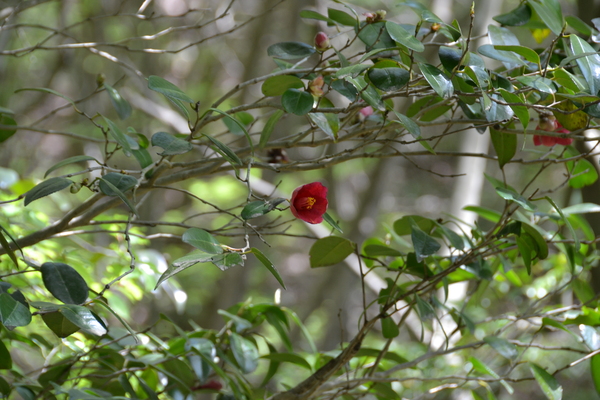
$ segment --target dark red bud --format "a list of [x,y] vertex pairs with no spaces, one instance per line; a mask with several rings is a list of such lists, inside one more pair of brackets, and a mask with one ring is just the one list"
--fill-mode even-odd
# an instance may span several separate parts
[[315,37],[314,41],[316,50],[320,52],[322,52],[326,50],[330,47],[330,43],[329,38],[326,33],[322,32],[318,32]]

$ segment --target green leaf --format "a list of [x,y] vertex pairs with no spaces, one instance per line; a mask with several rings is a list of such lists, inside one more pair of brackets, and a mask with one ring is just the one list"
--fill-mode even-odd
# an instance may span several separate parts
[[498,50],[503,51],[510,51],[522,56],[528,61],[535,64],[540,65],[540,59],[538,54],[533,50],[524,46],[506,45],[497,45],[493,46]]
[[262,93],[266,96],[279,96],[283,94],[287,89],[293,88],[297,89],[304,88],[304,84],[301,79],[295,76],[291,75],[280,75],[270,77],[265,80],[261,88]]
[[157,132],[152,136],[151,141],[151,145],[159,147],[165,150],[161,153],[157,153],[162,156],[183,154],[188,152],[192,150],[192,146],[190,142],[176,137],[166,132]]
[[7,329],[11,330],[15,327],[28,325],[31,321],[32,317],[28,308],[13,298],[13,297],[6,293],[0,293],[0,321]]
[[315,53],[316,51],[313,47],[305,43],[299,42],[293,41],[295,42],[282,42],[274,44],[268,47],[267,54],[271,57],[287,60],[299,59],[307,57]]
[[94,303],[99,305],[101,306],[107,310],[122,324],[129,333],[131,337],[135,339],[136,343],[140,343],[139,342],[136,332],[134,332],[130,325],[129,325],[125,319],[124,319],[109,306],[107,302],[105,302],[103,298],[96,298],[98,299],[94,299]]
[[54,297],[66,304],[82,304],[88,299],[88,287],[82,276],[73,268],[67,264],[47,262],[41,265],[40,271],[45,286]]
[[199,263],[210,262],[215,254],[210,254],[199,250],[195,250],[182,257],[175,260],[160,277],[155,287],[155,290],[163,282],[180,272],[194,265]]
[[574,241],[575,250],[579,252],[580,244],[580,243],[575,231],[572,225],[569,220],[563,213],[560,207],[555,203],[553,199],[548,196],[545,196],[545,198],[555,209],[561,217],[561,218],[569,230]]
[[[17,126],[17,124],[13,117],[4,113],[0,113],[0,125],[7,126]],[[16,129],[4,128],[0,128],[0,143],[4,142],[16,133]]]
[[286,112],[292,113],[299,116],[307,114],[313,107],[314,100],[312,95],[304,90],[294,89],[287,89],[283,94],[281,98],[281,103]]
[[42,387],[46,387],[52,383],[59,385],[62,385],[67,379],[72,366],[71,364],[65,364],[52,367],[48,369],[38,377],[38,381]]
[[224,122],[230,131],[232,133],[236,135],[242,135],[246,136],[249,146],[253,152],[253,144],[245,125],[249,125],[254,119],[250,113],[242,112],[236,113],[235,117],[228,113],[224,111],[214,108],[210,108],[209,111],[217,112],[224,116]]
[[182,241],[193,246],[194,247],[209,254],[213,254],[214,255],[223,253],[223,249],[218,241],[209,233],[204,230],[197,228],[190,228],[184,233],[182,237]]
[[252,372],[257,368],[259,355],[256,347],[252,342],[233,332],[229,335],[232,353],[242,372],[246,374]]
[[331,227],[341,233],[343,233],[343,232],[337,223],[328,213],[324,213],[323,216],[324,221],[328,223]]
[[328,121],[326,114],[322,113],[309,113],[308,116],[312,122],[316,125],[329,137],[333,139],[337,139],[337,132],[334,132]]
[[593,32],[593,30],[591,26],[590,26],[578,17],[576,16],[569,15],[565,17],[565,19],[568,25],[576,30],[585,36],[592,36]]
[[381,318],[382,331],[383,337],[387,339],[396,338],[399,334],[399,329],[397,324],[391,317]]
[[450,79],[441,71],[432,65],[425,63],[419,63],[418,65],[426,80],[432,88],[440,97],[444,98],[448,98],[452,96],[454,92],[454,88]]
[[116,110],[121,120],[127,119],[131,115],[132,109],[129,103],[121,96],[117,90],[108,84],[104,83],[103,85],[107,92],[109,96],[110,100],[112,104]]
[[514,134],[506,133],[498,131],[490,127],[490,133],[493,145],[497,155],[500,168],[503,168],[505,164],[509,162],[513,158],[516,153],[517,149],[517,136]]
[[496,191],[500,196],[506,200],[512,201],[518,204],[525,209],[533,212],[537,207],[523,196],[510,189],[505,188],[501,187],[495,187]]
[[67,305],[61,306],[58,312],[62,313],[69,321],[85,331],[94,335],[101,336],[105,335],[108,332],[103,322],[102,322],[87,308],[82,306],[69,304]]
[[489,336],[482,339],[501,355],[506,358],[510,360],[517,358],[518,353],[515,345],[512,344],[505,339],[493,336]]
[[46,172],[44,176],[45,179],[51,172],[52,172],[64,166],[75,163],[86,161],[90,161],[92,160],[101,165],[101,164],[98,160],[93,157],[84,155],[78,155],[80,156],[75,156],[65,159],[49,168]]
[[244,266],[244,260],[240,254],[236,252],[223,253],[225,254],[216,255],[211,258],[211,262],[221,270],[224,271],[230,268],[237,266]]
[[564,23],[562,12],[558,0],[544,0],[543,2],[540,0],[527,0],[527,2],[535,11],[550,30],[556,35],[560,35],[562,31]]
[[[132,150],[132,153],[140,165],[143,169],[149,166],[153,163],[152,156],[151,158],[150,154],[146,148],[141,148],[137,150]],[[152,174],[152,170],[149,171],[147,171],[145,176],[148,177]]]
[[204,338],[188,338],[185,344],[185,351],[188,352],[192,351],[197,354],[188,356],[191,365],[200,383],[205,383],[209,377],[212,371],[212,367],[199,355],[201,354],[208,358],[214,359],[217,355],[215,346],[211,341]]
[[600,56],[596,55],[596,50],[590,46],[587,42],[583,40],[574,34],[570,34],[570,39],[571,49],[574,55],[579,55],[583,53],[593,53],[595,54],[579,58],[576,61],[589,87],[591,94],[598,95],[600,88]]
[[344,238],[333,236],[329,236],[318,240],[313,244],[309,252],[311,268],[323,267],[337,264],[345,259],[355,251],[355,244],[352,242]]
[[281,352],[279,353],[272,353],[265,355],[261,356],[260,358],[269,360],[277,362],[286,362],[294,364],[309,370],[312,370],[311,365],[302,357],[293,353],[289,353]]
[[532,248],[529,245],[527,241],[520,237],[517,237],[516,240],[518,249],[522,259],[527,271],[528,275],[531,275]]
[[[104,178],[111,173],[109,173],[102,178],[100,178],[100,183],[99,185],[101,189],[105,194],[110,193],[114,196],[116,196],[120,198],[130,210],[132,212],[136,215],[138,215],[137,211],[133,203],[127,198],[123,192],[109,180]],[[122,174],[117,174],[120,175]]]
[[545,239],[538,231],[535,227],[525,222],[521,222],[521,226],[524,233],[530,236],[535,244],[535,248],[537,255],[538,259],[544,259],[548,257],[548,245]]
[[412,34],[400,25],[391,21],[387,21],[385,25],[388,33],[392,39],[408,48],[417,52],[423,52],[425,48],[423,44]]
[[410,235],[412,232],[412,228],[415,223],[420,229],[427,233],[430,233],[436,224],[435,221],[428,218],[417,215],[406,215],[401,218],[395,221],[393,225],[394,230],[397,235],[401,236]]
[[353,85],[364,101],[375,109],[381,111],[385,111],[385,107],[380,95],[374,87],[374,86],[368,84],[362,76],[354,78],[347,76],[343,79]]
[[80,330],[80,327],[71,322],[67,317],[58,311],[54,311],[41,314],[43,320],[47,327],[59,337],[61,338],[65,338],[76,332]]
[[234,152],[227,146],[218,140],[208,135],[204,135],[217,147],[216,151],[220,153],[234,168],[243,164],[241,160],[235,152]]
[[370,244],[365,246],[363,250],[365,255],[369,257],[389,256],[394,257],[401,257],[402,253],[388,246],[375,244]]
[[114,186],[119,191],[123,193],[133,188],[137,185],[137,179],[129,175],[111,172],[107,174],[102,177],[99,183],[99,187],[102,192],[103,193],[108,196],[118,196],[117,192],[113,190],[105,183],[108,182]]
[[18,248],[18,244],[17,244],[14,239],[6,229],[0,225],[0,244],[1,246],[18,269],[19,267],[18,260],[15,254],[7,240],[4,236],[5,233]]
[[552,80],[539,76],[519,76],[514,79],[527,86],[531,87],[540,91],[544,93],[553,94],[557,92],[556,85]]
[[441,246],[438,242],[426,233],[420,229],[416,223],[413,223],[411,230],[411,238],[415,252],[416,256],[419,261],[428,256],[433,254],[439,250]]
[[40,183],[26,193],[24,201],[25,206],[36,200],[44,197],[66,188],[70,186],[73,182],[70,180],[65,178],[55,177],[56,178],[51,178]]
[[36,91],[46,93],[48,93],[62,98],[69,102],[74,108],[75,110],[79,112],[75,103],[74,100],[67,96],[54,90],[47,88],[22,88],[14,91],[17,93],[23,91]]
[[562,387],[555,378],[538,365],[532,362],[529,362],[529,366],[532,372],[534,377],[538,383],[543,392],[549,400],[561,400],[563,391]]
[[283,198],[276,198],[269,201],[265,201],[261,200],[255,201],[249,203],[242,209],[241,216],[244,220],[246,220],[259,217],[264,215],[276,208],[276,206],[287,200]]
[[336,22],[341,25],[353,27],[357,25],[358,21],[356,17],[354,17],[347,13],[343,11],[335,9],[328,8],[328,17],[332,20]]
[[279,273],[272,262],[257,248],[251,248],[250,250],[256,257],[269,271],[274,276],[284,289],[287,289]]
[[127,139],[131,139],[122,132],[114,122],[107,118],[103,116],[103,118],[109,127],[109,131],[117,143],[122,147],[124,152],[128,156],[130,155],[132,150],[136,150],[140,148],[137,142]]
[[523,3],[516,8],[507,13],[503,14],[493,17],[494,20],[503,25],[510,26],[520,26],[525,24],[531,19],[532,13],[530,8],[527,4]]
[[[469,360],[473,366],[475,370],[482,374],[485,374],[497,379],[499,378],[499,375],[489,367],[474,357],[470,357]],[[509,394],[514,394],[514,389],[504,380],[500,380],[501,384],[505,387]]]
[[375,87],[385,92],[398,91],[408,83],[410,75],[405,69],[397,67],[389,67],[383,68],[376,65],[373,68],[369,69],[368,74],[369,79]]
[[362,72],[370,68],[369,64],[356,64],[341,68],[335,73],[335,77],[339,79],[344,78],[348,76],[355,78],[363,73]]
[[383,48],[392,50],[397,47],[395,42],[389,35],[385,26],[385,22],[367,23],[363,21],[358,25],[354,26],[357,33],[358,37],[366,46],[366,50],[370,51],[374,49],[379,49]]
[[600,395],[600,354],[597,354],[591,358],[590,363],[590,370],[596,391],[597,394]]
[[9,396],[11,392],[11,388],[7,381],[4,378],[0,377],[0,394],[1,394],[8,397]]
[[499,89],[498,91],[506,102],[509,103],[510,107],[518,118],[522,125],[524,130],[526,130],[528,126],[530,117],[529,112],[526,106],[522,105],[517,105],[524,103],[522,99],[517,95],[513,93],[507,91],[503,89]]
[[8,350],[2,341],[0,339],[0,369],[11,369],[12,367],[12,359],[10,354]]
[[299,14],[301,18],[318,20],[323,21],[325,21],[332,25],[336,22],[327,17],[326,17],[319,13],[315,11],[309,10],[302,10]]
[[260,138],[259,144],[259,148],[264,148],[268,142],[276,124],[279,120],[284,114],[284,110],[278,110],[273,113],[263,128]]
[[486,44],[479,47],[477,50],[478,53],[486,57],[503,62],[507,66],[512,68],[517,66],[521,66],[525,64],[523,60],[512,53],[509,52],[496,50],[493,45]]
[[165,96],[171,100],[178,100],[187,103],[195,103],[195,101],[186,94],[179,88],[175,85],[168,81],[160,77],[151,75],[148,79],[148,88],[161,94]]

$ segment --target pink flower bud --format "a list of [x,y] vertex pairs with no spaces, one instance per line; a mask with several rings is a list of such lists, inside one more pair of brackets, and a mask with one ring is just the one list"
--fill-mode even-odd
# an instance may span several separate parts
[[369,106],[362,108],[359,112],[359,120],[362,121],[373,114],[373,108],[370,106]]
[[309,82],[308,87],[310,93],[317,97],[322,97],[324,93],[323,90],[324,82],[324,78],[320,75],[312,81]]
[[326,50],[330,47],[330,43],[329,38],[326,33],[322,32],[318,32],[315,37],[314,41],[316,50],[320,52],[324,52]]

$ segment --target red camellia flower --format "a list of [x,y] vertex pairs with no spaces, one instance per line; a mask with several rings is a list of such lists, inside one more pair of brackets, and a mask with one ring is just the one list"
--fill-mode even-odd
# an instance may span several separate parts
[[[555,132],[560,133],[568,134],[571,132],[566,129],[552,116],[540,116],[540,120],[539,124],[536,128],[536,130],[542,130]],[[568,138],[563,138],[546,136],[542,135],[534,135],[533,141],[535,146],[543,145],[549,147],[553,146],[557,144],[564,145],[569,145],[572,143],[572,139]]]
[[306,222],[313,224],[321,223],[323,220],[323,214],[327,211],[328,202],[326,197],[327,193],[327,188],[318,182],[314,182],[301,186],[294,190],[290,203],[290,210],[294,216]]

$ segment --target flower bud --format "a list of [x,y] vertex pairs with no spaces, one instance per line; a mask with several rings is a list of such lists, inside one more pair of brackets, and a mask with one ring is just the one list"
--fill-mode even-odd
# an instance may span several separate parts
[[366,22],[369,23],[377,22],[376,21],[377,15],[374,13],[372,13],[368,12],[370,13],[366,13],[362,14],[366,17]]
[[323,90],[324,83],[324,79],[320,74],[318,77],[313,80],[309,82],[308,87],[309,92],[316,97],[322,97],[324,93]]
[[362,121],[363,121],[368,117],[372,115],[373,115],[373,108],[370,106],[369,106],[362,108],[359,112],[359,120]]
[[384,20],[387,14],[388,13],[384,10],[379,10],[377,11],[376,12],[376,21]]
[[329,38],[326,33],[322,32],[318,32],[315,37],[314,42],[316,50],[320,52],[324,52],[326,50],[330,47],[330,43]]
[[552,132],[556,130],[559,126],[558,122],[554,116],[550,114],[540,114],[539,123],[538,128],[541,130]]
[[441,28],[441,24],[437,23],[433,23],[431,26],[431,31],[436,32]]

